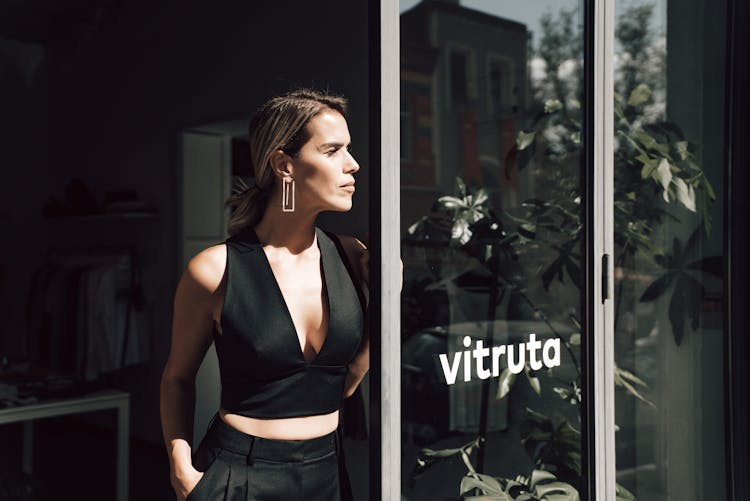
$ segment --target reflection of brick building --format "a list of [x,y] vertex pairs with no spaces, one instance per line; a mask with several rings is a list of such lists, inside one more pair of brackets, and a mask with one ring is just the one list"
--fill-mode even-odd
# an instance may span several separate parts
[[[505,157],[514,143],[517,128],[516,120],[525,107],[527,33],[525,25],[463,7],[454,0],[426,0],[401,15],[402,58],[401,63],[402,102],[401,107],[401,167],[402,187],[415,191],[408,197],[418,203],[404,209],[415,214],[404,214],[403,221],[415,220],[429,209],[428,203],[439,193],[453,192],[454,178],[460,175],[467,181],[501,193],[517,191],[517,181],[513,165],[506,165]],[[422,200],[417,191],[424,192],[424,205],[418,202]]]
[[433,131],[432,78],[430,73],[417,70],[403,69],[401,73],[402,96],[401,111],[401,167],[402,183],[411,186],[432,186],[436,185],[435,162],[433,150]]

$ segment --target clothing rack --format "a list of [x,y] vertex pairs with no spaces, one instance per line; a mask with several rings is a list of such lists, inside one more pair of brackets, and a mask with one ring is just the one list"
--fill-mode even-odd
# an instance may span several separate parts
[[[136,250],[133,246],[76,246],[52,247],[47,250],[44,264],[37,273],[61,273],[61,269],[70,271],[74,278],[68,280],[76,283],[76,293],[82,302],[75,304],[76,308],[62,313],[56,309],[57,319],[67,326],[67,334],[73,338],[65,341],[74,343],[75,357],[74,363],[76,376],[86,380],[97,379],[100,373],[138,363],[143,357],[143,336],[139,335],[137,340],[132,338],[134,332],[138,334],[139,325],[133,324],[133,320],[145,306],[141,271]],[[108,296],[93,298],[80,289],[92,284],[81,278],[88,272],[98,271],[100,279],[108,273]],[[36,316],[45,314],[44,305],[33,305],[34,297],[45,297],[45,283],[35,273],[30,294],[28,311],[36,308]],[[96,319],[107,327],[101,332],[93,327],[96,312],[100,313]],[[32,358],[46,347],[29,346],[29,352]],[[107,344],[97,337],[107,334],[109,341],[119,338],[119,343]],[[35,340],[34,324],[31,320],[28,344]],[[52,325],[47,327],[54,333],[55,329],[64,330],[51,319]],[[100,357],[103,361],[98,371],[97,361],[89,357]],[[36,327],[38,331],[45,328],[43,319]],[[102,353],[102,343],[107,345],[106,353]],[[76,325],[71,330],[70,323]],[[133,349],[139,354],[134,356]]]

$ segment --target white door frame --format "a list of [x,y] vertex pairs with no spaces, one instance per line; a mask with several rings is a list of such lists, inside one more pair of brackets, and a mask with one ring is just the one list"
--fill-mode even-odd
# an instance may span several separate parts
[[380,146],[380,187],[381,277],[380,348],[381,406],[381,444],[371,444],[375,447],[380,446],[382,500],[401,500],[401,463],[400,459],[401,441],[401,356],[400,300],[401,278],[400,253],[400,37],[399,23],[400,17],[398,0],[380,0]]
[[[615,499],[615,473],[614,366],[614,298],[613,276],[614,236],[614,143],[614,91],[613,68],[614,46],[614,0],[590,0],[593,5],[594,35],[594,137],[594,163],[593,174],[594,192],[593,229],[594,277],[606,277],[606,281],[594,278],[593,285],[593,331],[589,337],[593,342],[593,391],[594,405],[593,434],[594,458],[589,458],[594,464],[594,480],[591,498],[604,500]],[[610,259],[596,259],[606,256]]]

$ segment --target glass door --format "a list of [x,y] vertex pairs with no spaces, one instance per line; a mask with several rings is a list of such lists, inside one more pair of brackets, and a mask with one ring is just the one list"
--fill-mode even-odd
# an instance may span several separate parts
[[584,9],[578,0],[537,0],[525,2],[400,1],[400,243],[403,272],[400,325],[401,497],[409,501],[463,499],[481,495],[491,499],[514,499],[525,491],[536,499],[588,499],[586,395],[588,378],[585,324],[589,310],[585,304],[588,291],[586,188],[584,85]]
[[[381,0],[391,10],[380,17],[383,54],[382,124],[399,122],[398,129],[381,128],[381,158],[401,169],[381,169],[382,277],[382,351],[373,354],[381,373],[373,402],[382,419],[380,458],[384,499],[612,499],[664,500],[732,499],[731,436],[739,427],[728,410],[738,368],[728,365],[732,350],[726,318],[729,284],[727,266],[726,199],[736,187],[727,183],[730,162],[728,84],[730,15],[738,16],[737,2],[642,0],[566,1],[401,0],[398,5]],[[399,247],[404,273],[399,305],[396,301],[398,256],[392,246]],[[397,105],[389,101],[397,91],[389,78],[399,81]],[[401,34],[392,26],[398,14]]]
[[724,180],[728,167],[726,124],[727,11],[729,2],[697,0],[652,2],[616,0],[614,66],[614,166],[615,310],[614,323],[617,481],[639,500],[728,500],[728,483],[726,412],[727,328],[724,322]]

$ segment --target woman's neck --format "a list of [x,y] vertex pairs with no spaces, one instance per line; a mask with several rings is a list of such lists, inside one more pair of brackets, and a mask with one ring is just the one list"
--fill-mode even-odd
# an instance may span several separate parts
[[263,245],[268,245],[272,247],[283,247],[293,254],[300,254],[315,244],[315,221],[318,214],[300,211],[290,212],[283,212],[278,208],[268,207],[261,220],[254,228],[256,234]]

